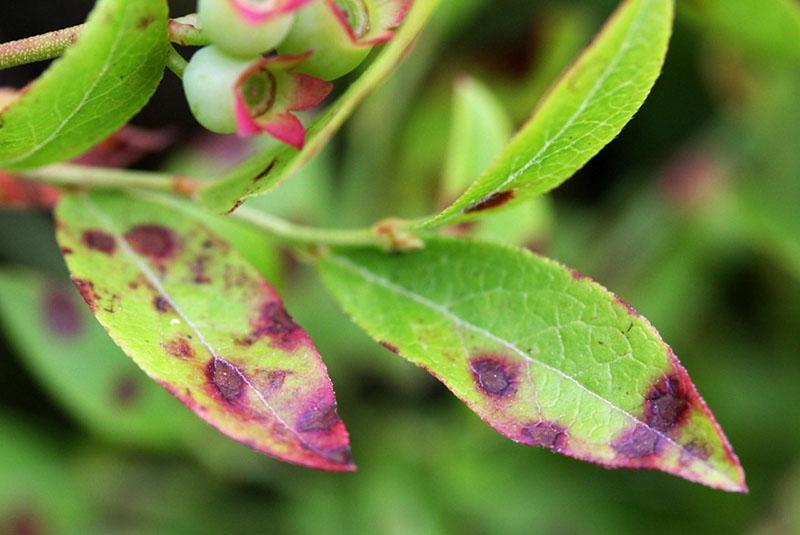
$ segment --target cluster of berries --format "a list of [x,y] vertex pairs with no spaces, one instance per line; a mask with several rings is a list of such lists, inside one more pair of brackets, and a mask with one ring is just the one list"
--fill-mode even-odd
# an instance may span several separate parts
[[213,43],[194,54],[184,74],[184,88],[192,113],[205,128],[218,133],[236,133],[245,136],[264,132],[287,144],[301,148],[305,141],[305,127],[292,112],[309,109],[321,103],[332,89],[332,81],[351,72],[365,59],[373,46],[391,39],[395,28],[403,21],[413,0],[198,0],[198,17],[203,31]]

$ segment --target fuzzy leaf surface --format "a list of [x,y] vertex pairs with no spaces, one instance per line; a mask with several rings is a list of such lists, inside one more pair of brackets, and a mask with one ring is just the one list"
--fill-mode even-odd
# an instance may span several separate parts
[[327,370],[307,334],[291,318],[271,286],[229,244],[207,229],[201,221],[164,204],[119,193],[65,195],[57,208],[58,238],[76,285],[95,314],[112,338],[143,370],[207,422],[233,438],[271,456],[300,465],[335,471],[353,470],[347,432],[336,411],[336,402]]
[[595,40],[583,53],[572,67],[557,81],[529,121],[512,140],[498,159],[464,194],[442,213],[422,225],[428,227],[434,227],[471,219],[544,193],[558,186],[582,167],[618,134],[644,102],[659,75],[665,58],[673,20],[674,2],[670,0],[628,0],[623,2]]
[[32,272],[15,270],[1,270],[0,275],[0,319],[7,335],[17,348],[19,358],[52,396],[78,420],[104,438],[128,445],[133,444],[159,448],[176,446],[181,440],[181,435],[193,422],[190,414],[165,392],[146,378],[109,338],[87,311],[77,291]]
[[100,0],[90,16],[79,40],[13,103],[0,114],[0,169],[16,170],[33,168],[78,156],[107,137],[126,123],[146,104],[158,85],[164,70],[168,41],[167,31],[168,9],[165,0]]
[[354,81],[343,95],[320,115],[309,128],[306,144],[301,151],[285,145],[275,145],[249,158],[211,185],[200,192],[199,199],[202,204],[213,211],[221,213],[232,212],[248,198],[270,192],[296,172],[321,151],[362,101],[393,72],[408,52],[436,9],[439,0],[421,0],[415,2],[401,28],[364,72]]
[[743,472],[732,449],[680,363],[649,322],[596,283],[552,261],[512,247],[441,238],[429,238],[423,251],[393,256],[374,250],[335,250],[319,257],[319,268],[327,285],[347,313],[374,339],[433,374],[493,428],[512,440],[531,446],[543,446],[569,456],[611,467],[659,469],[722,490],[745,491]]

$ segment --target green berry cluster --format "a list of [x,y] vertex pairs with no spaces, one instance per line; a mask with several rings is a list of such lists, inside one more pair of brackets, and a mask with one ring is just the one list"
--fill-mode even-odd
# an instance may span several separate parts
[[[369,44],[358,43],[358,38],[371,31],[367,0],[198,0],[198,15],[202,30],[212,43],[194,54],[184,74],[183,83],[186,96],[193,114],[204,127],[218,133],[241,132],[237,110],[237,92],[246,89],[242,77],[268,53],[301,57],[293,71],[326,81],[337,79],[351,72],[365,59],[370,50]],[[263,98],[263,105],[253,107],[263,109],[290,97],[274,93],[280,89],[273,84],[259,88],[258,94]]]

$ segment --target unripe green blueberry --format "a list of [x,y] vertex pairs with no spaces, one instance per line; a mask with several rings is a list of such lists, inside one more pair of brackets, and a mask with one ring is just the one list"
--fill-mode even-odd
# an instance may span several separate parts
[[228,53],[237,56],[251,58],[255,55],[261,54],[272,50],[283,41],[291,29],[294,19],[294,14],[280,15],[265,22],[253,24],[245,20],[229,0],[198,0],[198,13],[204,33],[208,35],[213,44]]
[[226,134],[234,133],[237,128],[235,109],[235,95],[234,88],[237,80],[253,62],[255,58],[243,59],[231,56],[214,46],[208,46],[196,52],[191,59],[183,77],[183,86],[191,111],[200,124],[214,132]]
[[369,17],[364,0],[335,0],[338,7],[347,14],[347,20],[353,32],[351,36],[328,4],[327,0],[318,0],[297,12],[295,23],[285,40],[278,47],[280,54],[299,54],[310,50],[314,53],[299,66],[299,71],[324,80],[333,80],[339,78],[352,71],[362,63],[371,50],[371,46],[360,45],[353,42],[353,37],[358,38],[369,31]]

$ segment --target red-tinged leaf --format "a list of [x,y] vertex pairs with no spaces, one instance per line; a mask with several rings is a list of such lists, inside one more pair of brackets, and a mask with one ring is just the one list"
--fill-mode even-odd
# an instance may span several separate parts
[[292,463],[328,470],[353,470],[347,431],[337,414],[335,397],[325,366],[307,334],[294,323],[270,285],[224,241],[207,229],[198,219],[155,196],[139,197],[108,193],[65,195],[56,210],[58,237],[74,280],[91,309],[115,341],[142,369],[206,421],[237,440],[267,454]]
[[722,490],[746,492],[743,470],[721,429],[673,353],[646,319],[594,282],[554,262],[513,247],[460,240],[428,238],[424,250],[396,256],[373,250],[336,249],[322,254],[318,263],[327,284],[349,315],[376,340],[431,372],[491,426],[512,440],[531,446],[542,446],[562,454],[609,467],[657,469]]

